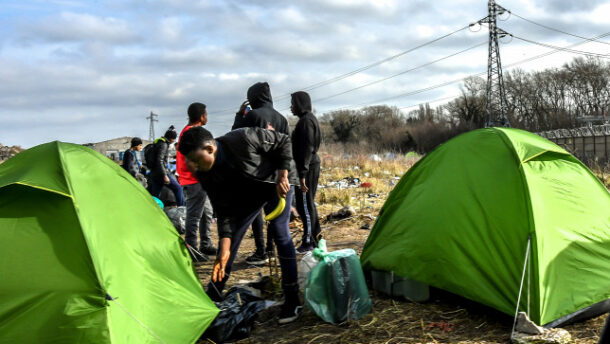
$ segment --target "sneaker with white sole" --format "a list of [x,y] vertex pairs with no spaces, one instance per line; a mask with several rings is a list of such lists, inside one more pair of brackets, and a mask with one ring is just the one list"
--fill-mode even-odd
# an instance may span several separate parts
[[302,311],[303,307],[300,305],[293,305],[295,304],[290,305],[286,303],[282,305],[280,315],[279,313],[278,322],[280,324],[287,324],[296,321],[300,315]]

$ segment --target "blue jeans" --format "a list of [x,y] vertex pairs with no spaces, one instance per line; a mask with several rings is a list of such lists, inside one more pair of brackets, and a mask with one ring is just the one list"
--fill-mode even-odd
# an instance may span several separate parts
[[172,175],[168,174],[170,180],[170,184],[164,184],[163,178],[155,179],[151,178],[151,195],[159,198],[161,193],[162,187],[165,185],[170,188],[170,190],[174,193],[176,200],[177,206],[184,206],[185,204],[182,188],[176,180]]
[[[294,297],[298,293],[296,253],[289,228],[290,212],[292,201],[294,194],[294,189],[292,186],[286,197],[286,206],[283,212],[275,219],[270,222],[268,228],[269,234],[271,234],[276,245],[282,274],[282,286],[285,297]],[[218,282],[214,282],[210,281],[207,288],[207,294],[214,300],[220,300],[222,291],[229,277],[233,263],[242,240],[246,232],[254,220],[260,213],[260,209],[257,210],[241,218],[235,219],[231,223],[232,235],[229,259],[225,268],[225,276],[223,280]],[[262,205],[266,214],[270,213],[276,206],[279,200],[277,194],[275,197]]]

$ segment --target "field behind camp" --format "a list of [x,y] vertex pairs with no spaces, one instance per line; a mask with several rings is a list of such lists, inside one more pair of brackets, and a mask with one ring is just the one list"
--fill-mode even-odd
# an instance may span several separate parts
[[[512,322],[511,317],[480,305],[442,292],[433,292],[430,300],[422,304],[388,298],[370,289],[374,310],[360,320],[338,325],[326,324],[310,310],[306,310],[297,322],[282,326],[277,325],[275,317],[279,310],[272,308],[262,312],[250,337],[238,343],[301,344],[326,344],[343,343],[350,344],[443,343],[506,343],[509,339]],[[332,152],[321,152],[322,168],[317,199],[323,234],[328,243],[329,250],[352,248],[360,253],[375,219],[388,194],[406,171],[417,161],[419,157],[408,157],[382,154],[374,155],[345,155]],[[239,253],[229,284],[234,284],[240,280],[253,280],[260,274],[270,275],[270,267],[252,268],[242,261],[255,250],[253,240],[247,234]],[[596,343],[605,318],[604,316],[567,327],[575,343]],[[339,210],[344,206],[352,206],[357,213],[344,219],[325,220],[328,215]],[[202,282],[207,283],[211,270],[211,262],[196,267]],[[297,220],[290,224],[296,246],[301,236],[301,223]],[[607,170],[600,169],[593,171],[610,188],[610,176]]]

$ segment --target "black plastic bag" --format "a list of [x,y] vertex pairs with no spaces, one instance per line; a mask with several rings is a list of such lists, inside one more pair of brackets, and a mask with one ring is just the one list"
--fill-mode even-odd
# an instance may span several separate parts
[[204,339],[209,339],[216,343],[223,343],[235,341],[249,337],[252,326],[259,312],[265,309],[265,301],[258,297],[250,290],[238,287],[234,287],[229,290],[223,302],[215,303],[221,311],[212,323],[206,330],[201,338]]
[[165,209],[165,212],[168,217],[178,232],[180,234],[184,234],[186,227],[186,206],[180,206],[178,207],[174,207]]

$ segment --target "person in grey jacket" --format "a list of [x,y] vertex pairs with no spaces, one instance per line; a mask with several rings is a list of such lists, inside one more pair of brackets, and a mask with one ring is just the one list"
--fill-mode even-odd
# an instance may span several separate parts
[[137,152],[141,151],[143,143],[141,139],[137,137],[131,138],[131,147],[124,152],[123,157],[122,167],[130,174],[135,178],[140,171],[141,164],[137,157]]

